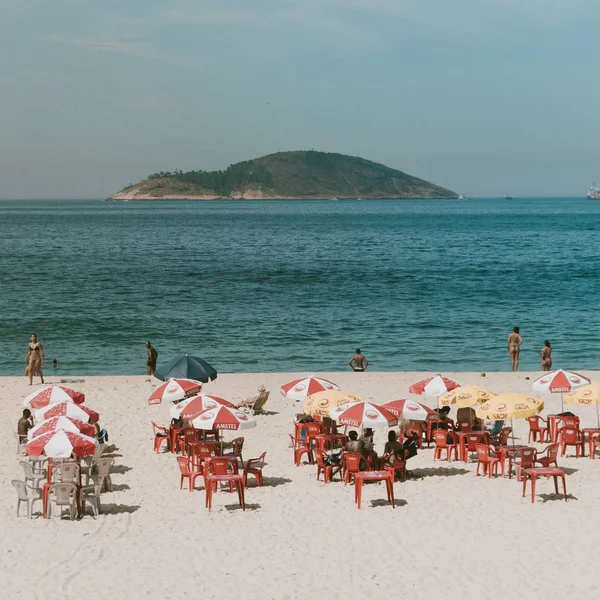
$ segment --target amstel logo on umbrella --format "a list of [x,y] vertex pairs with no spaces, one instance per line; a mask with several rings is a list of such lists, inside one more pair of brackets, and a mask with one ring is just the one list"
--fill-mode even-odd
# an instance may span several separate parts
[[346,425],[352,427],[360,427],[360,421],[356,419],[345,418],[341,418],[340,420],[340,424],[342,425]]
[[245,413],[241,412],[234,412],[235,416],[241,421],[246,421],[248,420],[248,416]]
[[365,410],[365,415],[368,419],[372,419],[373,420],[378,418],[379,415],[380,414],[374,411],[368,410],[366,412]]
[[406,406],[407,410],[416,412],[420,410],[420,407],[416,405],[410,404],[409,404]]
[[211,412],[207,413],[204,413],[199,415],[202,420],[208,420],[212,419],[215,415],[215,413]]
[[304,384],[300,384],[294,387],[294,391],[299,392],[300,392],[307,388],[306,387]]

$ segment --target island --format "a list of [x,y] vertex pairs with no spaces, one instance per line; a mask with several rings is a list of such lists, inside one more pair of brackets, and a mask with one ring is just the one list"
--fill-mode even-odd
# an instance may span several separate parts
[[150,175],[139,183],[130,185],[110,197],[109,201],[165,200],[270,199],[430,199],[459,198],[455,192],[383,165],[359,157],[310,150],[281,152],[234,164],[222,171],[187,171],[161,172]]

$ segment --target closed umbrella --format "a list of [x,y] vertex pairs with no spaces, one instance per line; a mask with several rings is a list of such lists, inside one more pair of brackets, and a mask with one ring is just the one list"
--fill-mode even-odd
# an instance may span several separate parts
[[193,379],[204,383],[217,378],[217,372],[212,366],[202,359],[187,354],[183,354],[174,358],[170,361],[159,366],[155,372],[155,377],[163,381],[173,378],[180,378]]

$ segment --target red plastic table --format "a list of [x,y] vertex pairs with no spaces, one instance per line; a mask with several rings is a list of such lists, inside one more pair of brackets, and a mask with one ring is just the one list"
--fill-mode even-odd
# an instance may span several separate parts
[[566,483],[565,478],[565,473],[562,469],[555,467],[537,467],[535,468],[525,469],[522,474],[523,478],[523,497],[525,496],[527,480],[530,478],[532,483],[532,503],[535,503],[535,491],[536,479],[539,477],[553,478],[556,494],[558,494],[558,486],[557,479],[559,476],[562,480],[564,496],[565,501],[567,501]]
[[512,460],[518,451],[522,449],[529,448],[529,446],[523,445],[501,445],[492,447],[497,454],[500,460],[501,473],[504,478],[505,474],[505,463],[507,456],[509,460],[509,468],[508,472],[510,477],[512,466]]
[[556,442],[558,438],[558,433],[560,422],[564,417],[560,415],[548,415],[548,434],[551,442]]
[[588,444],[589,454],[590,458],[594,458],[593,454],[592,441],[594,434],[600,434],[600,428],[585,428],[581,430],[585,446],[586,434],[588,437]]
[[384,481],[386,485],[387,497],[391,503],[393,508],[395,509],[394,493],[393,488],[394,479],[392,473],[386,470],[387,471],[363,471],[355,473],[355,502],[360,510],[361,505],[362,491],[362,486],[365,481]]
[[331,443],[329,448],[324,448],[324,450],[331,449],[338,447],[344,447],[345,443],[349,440],[348,436],[344,434],[324,434],[318,435],[314,438],[317,447],[319,447],[319,440],[326,440]]

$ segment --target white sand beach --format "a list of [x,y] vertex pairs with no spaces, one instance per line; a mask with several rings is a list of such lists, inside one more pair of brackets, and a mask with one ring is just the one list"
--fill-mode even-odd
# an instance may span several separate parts
[[[554,494],[552,480],[539,479],[535,504],[521,496],[521,486],[515,479],[474,477],[475,463],[433,461],[433,450],[424,450],[408,464],[417,477],[395,485],[396,510],[386,503],[383,485],[365,485],[361,511],[354,503],[352,486],[315,481],[315,466],[294,466],[289,441],[293,416],[302,407],[281,397],[279,387],[299,374],[264,374],[223,374],[203,389],[236,402],[253,394],[261,383],[272,392],[264,414],[257,416],[258,426],[245,432],[244,459],[268,452],[264,487],[251,483],[246,491],[247,511],[239,510],[236,496],[217,492],[211,514],[204,506],[205,493],[199,478],[196,491],[179,490],[179,472],[174,454],[154,453],[151,421],[168,426],[168,405],[149,407],[145,399],[158,381],[143,377],[68,377],[64,385],[86,393],[86,404],[101,413],[100,422],[118,449],[113,478],[114,491],[103,493],[103,513],[95,519],[88,513],[81,521],[54,519],[16,517],[16,493],[9,481],[23,478],[13,433],[23,408],[22,399],[31,391],[26,378],[0,377],[0,417],[3,427],[0,448],[2,543],[0,562],[4,598],[70,599],[179,598],[183,597],[264,599],[398,597],[416,600],[436,598],[491,599],[510,598],[583,599],[598,592],[597,562],[600,495],[600,459],[565,457],[557,461],[567,472],[568,503]],[[407,396],[408,386],[428,375],[423,373],[348,373],[321,373],[346,390],[378,403]],[[477,383],[497,392],[530,392],[535,373],[444,373],[462,384]],[[595,407],[575,406],[568,409],[581,417],[582,428],[596,426]],[[544,414],[560,411],[560,396],[546,397]],[[517,442],[527,442],[527,422],[515,421]],[[381,450],[387,434],[376,431],[377,451]],[[583,372],[594,381],[600,380],[599,372]],[[48,376],[48,383],[58,383],[60,378]]]

